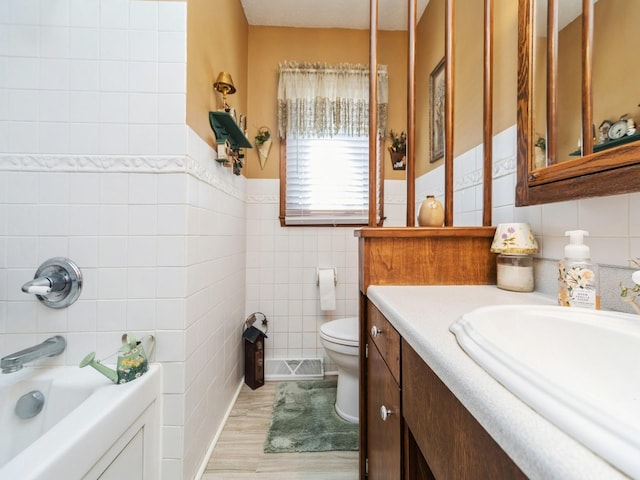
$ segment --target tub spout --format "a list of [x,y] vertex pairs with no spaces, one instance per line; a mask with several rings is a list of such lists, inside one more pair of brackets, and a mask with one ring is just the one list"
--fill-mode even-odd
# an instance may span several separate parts
[[40,344],[28,348],[3,357],[0,361],[0,367],[3,373],[11,373],[20,370],[27,363],[41,358],[59,355],[65,350],[66,342],[62,336],[55,336],[49,338]]

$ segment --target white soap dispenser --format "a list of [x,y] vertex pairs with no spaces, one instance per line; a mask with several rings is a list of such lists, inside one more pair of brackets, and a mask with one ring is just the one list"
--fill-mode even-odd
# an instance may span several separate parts
[[562,306],[570,306],[596,309],[600,309],[600,298],[598,288],[598,269],[596,264],[591,263],[589,247],[584,244],[583,238],[588,235],[588,231],[580,230],[566,231],[564,234],[570,238],[570,243],[565,246],[565,258],[558,263],[558,304]]

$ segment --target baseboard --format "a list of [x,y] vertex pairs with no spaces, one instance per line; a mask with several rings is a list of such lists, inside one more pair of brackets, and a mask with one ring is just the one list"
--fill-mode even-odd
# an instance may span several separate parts
[[240,382],[234,395],[233,400],[228,407],[223,418],[223,420],[214,435],[211,442],[206,454],[193,480],[201,480],[204,473],[209,460],[229,417],[232,410],[236,402],[241,390],[244,383],[244,377],[242,377]]

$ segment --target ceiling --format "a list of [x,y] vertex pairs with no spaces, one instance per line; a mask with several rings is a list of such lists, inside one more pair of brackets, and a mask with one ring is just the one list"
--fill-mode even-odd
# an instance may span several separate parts
[[[241,0],[247,21],[251,25],[292,27],[369,29],[369,0]],[[399,0],[378,0],[379,22],[379,30],[407,30],[408,16],[408,2]],[[417,0],[417,17],[420,18],[430,0]]]

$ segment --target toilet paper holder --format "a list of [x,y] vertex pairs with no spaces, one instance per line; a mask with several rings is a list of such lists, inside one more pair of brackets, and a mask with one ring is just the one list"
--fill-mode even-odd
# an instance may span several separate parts
[[319,286],[320,284],[320,271],[323,270],[332,270],[333,272],[334,285],[337,285],[337,269],[334,267],[328,267],[324,268],[317,268],[316,273],[316,285]]

